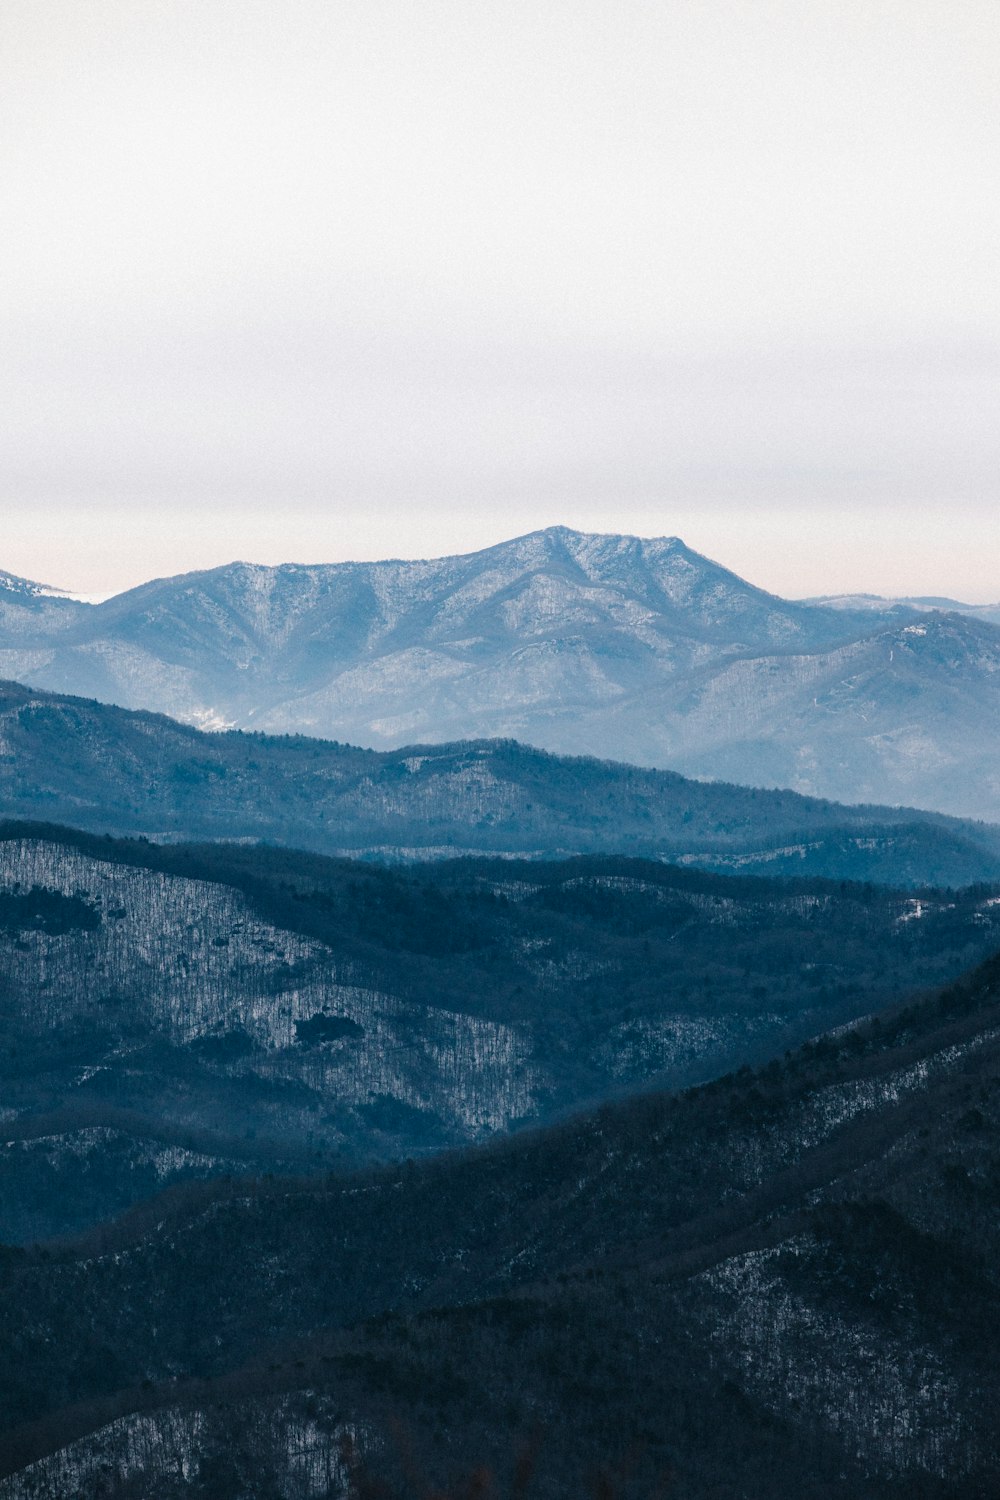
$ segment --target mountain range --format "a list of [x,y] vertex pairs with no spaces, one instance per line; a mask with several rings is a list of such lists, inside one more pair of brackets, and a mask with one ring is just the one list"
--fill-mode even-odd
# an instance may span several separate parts
[[1000,1126],[1000,621],[993,610],[936,599],[777,599],[669,538],[650,541],[551,528],[466,557],[314,567],[233,565],[151,583],[99,603],[0,573],[0,1500],[560,1500],[571,1494],[606,1500],[992,1500],[998,1491]]
[[395,860],[489,853],[533,857],[588,853],[635,854],[720,871],[878,881],[898,885],[964,885],[1000,877],[1000,828],[906,808],[848,807],[786,791],[753,789],[580,757],[560,757],[506,740],[373,751],[311,738],[199,731],[165,717],[0,683],[0,806],[7,817],[59,822],[94,832],[166,840],[262,841],[323,853]]
[[376,748],[487,737],[514,738],[558,753],[590,755],[849,801],[918,805],[967,817],[1000,820],[1000,775],[995,748],[1000,730],[1000,630],[986,615],[860,600],[797,603],[768,594],[686,547],[680,540],[589,535],[556,526],[470,555],[433,560],[266,567],[243,563],[152,582],[94,605],[6,575],[0,576],[0,674],[39,688],[88,695],[120,706],[153,709],[202,728],[238,727],[338,739]]

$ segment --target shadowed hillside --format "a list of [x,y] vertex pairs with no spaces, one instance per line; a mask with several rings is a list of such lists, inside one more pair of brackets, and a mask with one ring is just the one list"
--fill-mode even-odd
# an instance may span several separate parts
[[1000,943],[998,887],[907,893],[854,884],[733,878],[635,860],[588,857],[558,863],[472,860],[389,868],[263,848],[149,845],[27,825],[0,827],[0,1068],[5,1116],[0,1156],[0,1239],[30,1241],[95,1223],[178,1180],[252,1171],[300,1172],[317,1166],[426,1154],[525,1126],[656,1081],[674,1086],[702,1081],[953,976]]
[[[587,1475],[627,1476],[601,1493],[648,1494],[669,1474],[668,1494],[831,1497],[987,1497],[1000,1472],[995,1421],[1000,1306],[996,1137],[1000,1083],[998,963],[994,960],[942,994],[696,1090],[629,1101],[487,1150],[357,1177],[188,1188],[75,1245],[6,1255],[3,1338],[21,1357],[3,1373],[11,1424],[37,1416],[40,1389],[50,1415],[6,1439],[7,1464],[22,1465],[76,1438],[76,1445],[6,1484],[4,1500],[53,1495],[68,1473],[87,1500],[116,1474],[167,1495],[265,1494],[237,1482],[248,1455],[269,1454],[276,1493],[291,1494],[289,1435],[296,1433],[330,1482],[293,1493],[346,1495],[345,1433],[389,1491],[414,1496],[418,1472],[441,1482],[480,1463],[509,1482],[518,1452],[533,1451],[530,1495],[586,1494]],[[162,1454],[185,1452],[189,1477],[172,1479]],[[224,1456],[219,1426],[236,1407]]]

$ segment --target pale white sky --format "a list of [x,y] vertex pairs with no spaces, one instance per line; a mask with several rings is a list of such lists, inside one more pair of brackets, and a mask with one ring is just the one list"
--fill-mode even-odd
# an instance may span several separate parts
[[545,524],[677,535],[761,584],[790,595],[853,589],[951,594],[982,602],[1000,597],[1000,104],[1000,7],[991,0],[489,0],[3,0],[0,36],[0,568],[88,592],[233,559],[318,561],[467,550]]

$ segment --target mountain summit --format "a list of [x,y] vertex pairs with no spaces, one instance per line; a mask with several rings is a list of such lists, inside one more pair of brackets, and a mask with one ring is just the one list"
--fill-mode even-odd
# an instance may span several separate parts
[[469,555],[429,560],[266,567],[242,562],[148,583],[96,605],[3,590],[0,600],[0,675],[56,691],[87,694],[122,706],[157,709],[204,728],[232,726],[325,736],[380,748],[472,737],[511,737],[563,753],[586,753],[845,799],[914,803],[970,816],[1000,818],[1000,779],[995,771],[1000,633],[992,624],[953,614],[837,608],[787,601],[765,592],[671,538],[594,535],[554,526]]

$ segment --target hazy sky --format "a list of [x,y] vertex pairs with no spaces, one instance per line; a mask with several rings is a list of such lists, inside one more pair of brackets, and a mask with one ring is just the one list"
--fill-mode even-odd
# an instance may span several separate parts
[[234,558],[318,561],[467,550],[548,523],[681,536],[754,580],[788,595],[851,589],[949,593],[984,602],[1000,597],[1000,6],[993,0],[349,0],[2,0],[0,17],[0,567],[75,589],[102,590]]

